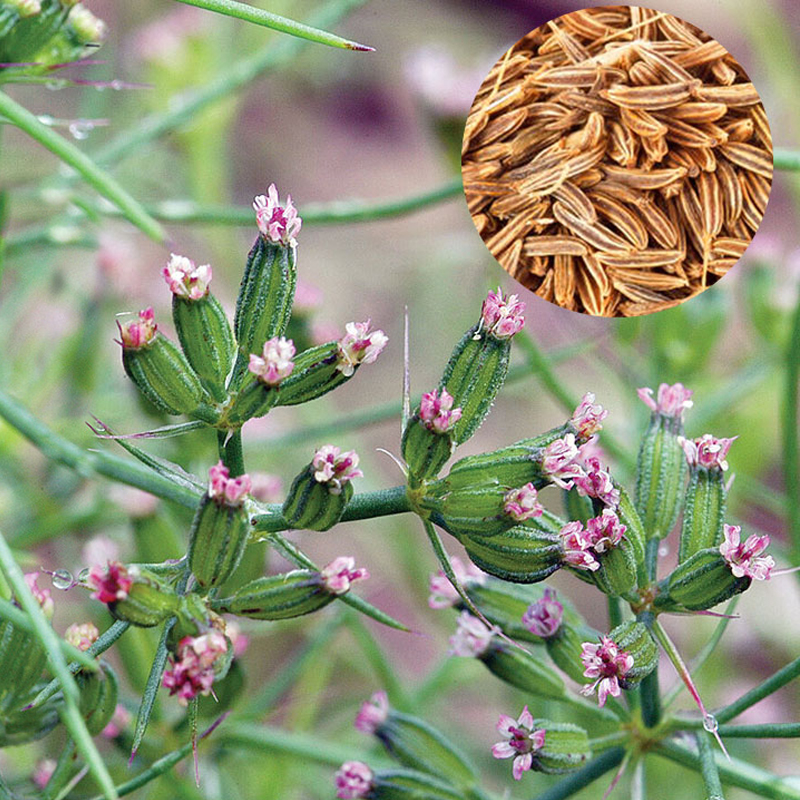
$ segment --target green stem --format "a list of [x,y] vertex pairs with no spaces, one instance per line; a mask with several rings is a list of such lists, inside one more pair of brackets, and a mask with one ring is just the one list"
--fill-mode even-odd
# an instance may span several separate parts
[[[729,738],[800,738],[800,723],[764,723],[760,724],[740,725],[720,725],[718,731],[720,735]],[[700,719],[677,716],[670,720],[669,729],[674,730],[696,730],[702,728],[702,723]]]
[[[728,760],[714,754],[720,780],[724,783],[751,791],[763,797],[779,800],[800,800],[800,787],[795,786],[765,770],[737,759]],[[701,764],[699,755],[688,747],[675,741],[665,740],[654,745],[652,752],[694,770],[701,770]]]
[[710,736],[703,731],[697,733],[695,737],[697,745],[702,778],[704,782],[707,794],[707,800],[724,800],[723,791],[712,745]]
[[55,768],[42,792],[43,800],[52,800],[59,795],[63,788],[69,781],[74,768],[75,756],[75,749],[74,742],[69,738],[63,748],[59,757]]
[[609,629],[613,629],[622,623],[623,619],[621,601],[619,597],[607,596],[607,603],[609,622]]
[[229,469],[231,477],[236,477],[245,474],[244,458],[243,451],[241,429],[228,434],[224,431],[218,431],[218,438],[220,457],[224,464]]
[[[661,721],[661,707],[659,683],[658,665],[654,670],[641,681],[640,688],[641,710],[643,723],[649,728],[655,727]],[[655,619],[651,612],[643,612],[638,619],[651,630]],[[658,540],[648,540],[648,548],[651,542],[658,544]]]
[[20,129],[53,153],[62,161],[73,168],[89,184],[121,211],[125,217],[155,241],[160,242],[166,240],[166,232],[124,188],[110,175],[79,149],[45,125],[33,114],[10,98],[7,94],[0,92],[0,114],[12,122]]
[[773,152],[774,168],[780,170],[786,170],[795,171],[800,170],[800,151],[795,151],[782,148],[775,148]]
[[612,747],[623,744],[629,740],[630,736],[629,732],[624,730],[591,739],[590,744],[591,751],[594,753],[602,752]]
[[734,718],[766,697],[777,691],[791,681],[800,676],[800,657],[788,664],[762,683],[748,692],[738,699],[715,714],[719,723],[724,723]]
[[660,540],[656,538],[647,539],[645,553],[645,566],[649,580],[653,582],[657,579],[658,563],[658,552],[660,544]]
[[373,51],[374,48],[351,41],[330,33],[263,10],[259,8],[230,0],[177,0],[185,4],[263,26],[299,38],[333,47],[358,51]]
[[568,777],[536,796],[534,800],[563,800],[576,793],[619,765],[622,761],[626,751],[619,746],[606,751]]
[[783,470],[787,509],[787,529],[792,545],[792,562],[800,562],[800,436],[797,423],[798,405],[798,383],[800,379],[800,301],[798,301],[793,317],[791,332],[786,353],[786,380],[782,414]]

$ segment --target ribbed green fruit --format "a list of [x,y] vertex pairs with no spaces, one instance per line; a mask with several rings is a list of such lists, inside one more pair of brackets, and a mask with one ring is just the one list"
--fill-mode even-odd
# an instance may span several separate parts
[[86,722],[87,729],[92,736],[98,735],[110,721],[116,708],[118,696],[118,679],[112,668],[106,662],[101,662],[99,670],[95,672],[81,671],[76,676],[76,681],[80,692],[79,703],[79,709]]
[[726,495],[724,473],[719,469],[708,469],[701,467],[692,467],[690,474],[690,479],[686,491],[679,550],[679,562],[683,562],[699,551],[719,546],[724,538],[723,531],[726,507]]
[[152,627],[157,626],[175,613],[179,605],[179,598],[172,588],[161,582],[156,576],[144,571],[140,571],[135,574],[133,583],[125,599],[107,604],[109,611],[115,618],[140,627]]
[[455,451],[456,443],[449,432],[439,433],[428,429],[421,420],[417,412],[409,420],[404,430],[401,442],[401,453],[411,475],[419,481],[430,479],[436,477]]
[[7,712],[15,708],[21,698],[27,695],[35,684],[40,680],[47,661],[47,653],[37,638],[29,632],[16,627],[4,619],[0,624],[0,712]]
[[289,573],[259,578],[244,585],[231,597],[213,602],[216,610],[254,619],[275,620],[292,618],[314,612],[327,605],[335,599],[336,595],[328,591],[321,580],[319,573],[311,570],[296,570]]
[[658,661],[658,647],[650,632],[644,624],[634,620],[627,620],[612,630],[609,635],[619,648],[632,656],[634,662],[632,667],[625,676],[619,678],[620,685],[627,690],[633,688],[656,668]]
[[567,723],[558,723],[540,719],[534,719],[534,729],[545,729],[545,735],[544,746],[532,753],[533,757],[532,769],[547,774],[564,774],[577,769],[583,765],[591,755],[591,751],[587,732],[578,726]]
[[314,477],[315,469],[310,463],[294,480],[282,508],[282,516],[291,528],[323,531],[328,530],[339,522],[353,494],[353,487],[351,483],[345,483],[338,494],[332,492],[327,484],[318,482]]
[[585,682],[584,669],[581,657],[583,643],[589,641],[596,641],[599,636],[598,632],[583,626],[578,626],[568,621],[564,621],[556,634],[545,641],[545,645],[550,656],[555,664],[566,674],[575,681],[581,683]]
[[[313,400],[331,391],[349,380],[351,376],[346,376],[338,368],[338,342],[332,341],[302,352],[294,358],[294,368],[291,374],[281,382],[277,404],[281,406],[295,405]],[[355,365],[353,370],[358,371],[360,365]]]
[[749,588],[752,579],[745,576],[738,578],[734,576],[728,564],[720,553],[718,548],[706,548],[695,553],[680,564],[667,579],[667,596],[656,600],[656,605],[662,607],[671,603],[688,610],[705,610],[725,601]]
[[565,689],[563,681],[559,675],[540,658],[524,650],[505,644],[494,644],[479,658],[494,675],[505,682],[537,697],[560,699],[564,697]]

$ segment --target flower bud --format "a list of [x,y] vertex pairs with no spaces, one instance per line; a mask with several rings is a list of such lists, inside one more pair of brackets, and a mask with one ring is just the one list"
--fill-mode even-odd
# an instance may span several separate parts
[[662,383],[659,388],[657,402],[652,399],[652,389],[644,388],[638,390],[639,396],[652,410],[651,420],[642,440],[638,457],[636,495],[636,507],[641,517],[648,538],[663,538],[668,535],[674,526],[682,503],[687,464],[679,439],[683,436],[683,414],[685,409],[691,407],[692,392],[679,383],[672,386]]
[[138,320],[122,325],[118,324],[122,348],[123,365],[127,374],[146,398],[163,412],[173,415],[183,414],[208,422],[215,422],[218,413],[212,408],[212,401],[184,355],[165,337],[159,333],[150,308],[140,312]]
[[325,531],[339,522],[353,493],[352,480],[364,474],[357,467],[359,459],[355,451],[342,452],[333,445],[325,445],[316,451],[311,463],[295,478],[282,508],[282,514],[288,525],[294,528]]
[[355,727],[362,732],[374,735],[381,741],[388,753],[402,765],[440,778],[455,786],[467,789],[475,785],[477,778],[476,773],[464,755],[438,731],[417,717],[399,712],[389,706],[386,692],[376,692],[371,699],[363,704],[355,722]]
[[172,311],[174,324],[183,352],[203,385],[217,402],[223,402],[226,396],[225,383],[232,366],[235,352],[235,346],[229,321],[219,301],[207,291],[212,275],[211,267],[207,265],[196,266],[191,260],[183,256],[172,254],[170,261],[164,269],[163,274],[173,294]]
[[246,474],[232,479],[227,468],[220,462],[209,470],[210,483],[208,492],[201,498],[192,526],[188,553],[189,565],[200,587],[205,591],[223,584],[233,573],[240,562],[247,544],[250,530],[249,516],[243,506],[244,500],[250,489],[250,479]]
[[118,679],[113,669],[105,662],[100,662],[100,668],[95,672],[81,671],[75,676],[80,695],[79,700],[79,709],[86,722],[87,729],[92,736],[98,735],[111,720],[116,709],[118,696]]
[[419,408],[409,420],[403,433],[401,448],[403,457],[412,476],[418,480],[422,480],[436,476],[454,451],[456,443],[448,431],[460,420],[462,413],[461,408],[453,408],[453,397],[443,388],[440,396],[437,390],[423,394]]
[[689,465],[690,477],[686,490],[679,550],[679,563],[701,550],[718,547],[722,541],[727,492],[724,477],[728,464],[725,458],[735,437],[730,439],[717,439],[709,434],[693,441],[681,438],[680,442]]
[[88,578],[88,584],[95,590],[91,597],[107,604],[109,611],[115,618],[142,627],[154,627],[174,614],[179,606],[179,598],[172,588],[161,581],[157,576],[136,567],[127,567],[119,562],[109,562],[106,568],[95,566],[91,568]]

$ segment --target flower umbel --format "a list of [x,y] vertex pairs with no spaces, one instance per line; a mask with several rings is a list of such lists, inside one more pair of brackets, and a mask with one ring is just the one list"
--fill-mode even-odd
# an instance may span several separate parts
[[560,532],[564,562],[576,568],[591,571],[599,570],[600,564],[592,551],[592,544],[580,521],[572,521],[565,525]]
[[512,337],[521,330],[524,325],[524,317],[525,303],[519,300],[516,294],[504,297],[502,291],[499,287],[497,292],[489,292],[486,299],[483,303],[481,313],[483,326],[487,333],[499,339],[504,339]]
[[462,408],[452,408],[454,402],[453,397],[443,388],[440,397],[436,389],[422,395],[420,406],[420,418],[428,429],[436,433],[443,434],[462,417]]
[[164,672],[163,686],[169,690],[170,695],[178,695],[178,702],[184,706],[197,695],[210,695],[215,676],[214,667],[216,660],[227,652],[227,642],[223,634],[214,630],[197,637],[184,637],[178,645],[177,655],[172,659],[172,667]]
[[550,479],[554,483],[561,488],[567,490],[571,489],[573,485],[572,479],[584,476],[583,468],[577,462],[579,451],[575,441],[575,436],[570,433],[561,438],[554,441],[545,448],[542,464],[542,470]]
[[362,364],[370,364],[374,362],[386,346],[388,338],[382,330],[370,330],[371,320],[359,323],[353,322],[347,323],[345,327],[346,334],[338,342],[337,364],[336,368],[346,377],[352,376],[356,367]]
[[716,468],[724,471],[728,469],[726,458],[732,444],[738,437],[726,438],[717,438],[710,434],[704,434],[701,438],[690,440],[679,436],[679,442],[683,449],[690,467],[702,467],[708,469]]
[[[461,600],[460,595],[442,570],[430,576],[429,587],[430,594],[428,600],[429,607],[433,609],[440,609],[454,606]],[[462,587],[466,590],[469,586],[482,585],[486,583],[487,576],[477,567],[471,563],[464,564],[462,560],[456,556],[452,556],[450,560],[453,571]]]
[[602,553],[618,545],[627,529],[625,525],[621,523],[616,513],[611,508],[605,508],[600,516],[588,520],[586,524],[586,537],[595,553]]
[[163,276],[171,291],[175,296],[193,300],[199,300],[207,294],[209,285],[212,278],[212,270],[210,265],[197,265],[187,257],[172,253],[169,263],[162,270]]
[[355,478],[363,477],[363,472],[357,468],[359,461],[359,457],[355,451],[349,451],[341,453],[340,448],[330,444],[323,446],[316,451],[312,460],[312,467],[314,471],[314,477],[317,482],[327,484],[330,492],[334,494],[340,494],[345,484]]
[[218,503],[234,506],[238,506],[242,504],[251,487],[250,477],[244,474],[236,478],[230,478],[229,469],[220,461],[209,469],[209,483],[208,496]]
[[350,761],[343,764],[334,777],[337,791],[336,797],[342,800],[355,800],[366,797],[373,787],[373,772],[364,762]]
[[587,642],[582,644],[581,660],[584,666],[584,676],[595,680],[581,689],[581,694],[588,696],[596,690],[598,694],[598,703],[600,707],[604,706],[608,695],[618,697],[621,692],[619,679],[624,678],[633,666],[633,657],[625,651],[620,650],[614,641],[606,636],[602,636],[600,644]]
[[557,594],[555,590],[547,587],[542,598],[529,606],[522,616],[522,623],[533,634],[545,639],[553,637],[560,629],[563,619],[563,605],[557,599]]
[[456,633],[449,640],[450,646],[448,654],[452,656],[469,657],[478,657],[486,652],[498,632],[497,628],[489,627],[479,619],[464,610],[458,617]]
[[494,757],[498,759],[514,758],[512,772],[515,780],[520,780],[524,771],[530,770],[533,763],[533,753],[544,747],[546,734],[545,729],[535,729],[533,718],[526,705],[517,721],[506,715],[501,715],[496,727],[498,732],[507,740],[493,745],[491,749]]
[[637,390],[638,397],[654,412],[670,417],[682,419],[685,411],[693,406],[692,396],[693,392],[680,383],[672,385],[663,383],[659,386],[655,401],[653,397],[653,392],[651,388],[644,387]]
[[302,221],[292,203],[291,196],[287,195],[286,203],[282,206],[279,200],[279,196],[275,184],[270,184],[266,197],[262,195],[255,197],[253,207],[256,213],[256,220],[258,228],[265,239],[274,243],[292,247],[296,246],[296,237],[302,225]]
[[615,509],[619,503],[620,497],[619,490],[615,487],[608,471],[598,458],[591,457],[584,459],[584,473],[574,476],[574,486],[580,495],[595,498]]
[[379,727],[386,721],[389,711],[389,705],[387,693],[381,690],[373,694],[369,700],[363,703],[355,719],[355,728],[360,731],[369,734],[374,734]]
[[296,352],[293,341],[282,336],[273,338],[265,342],[263,349],[263,357],[254,354],[250,354],[248,369],[253,374],[265,385],[273,387],[278,386],[280,382],[291,374],[294,368],[294,363],[292,359]]
[[516,489],[511,490],[505,494],[503,509],[505,513],[515,520],[519,522],[542,515],[544,509],[538,501],[538,491],[532,483],[528,483],[523,486]]
[[96,565],[91,568],[88,578],[88,583],[95,590],[91,597],[104,603],[111,603],[125,600],[133,584],[133,580],[126,566],[118,561],[109,561],[106,568]]
[[123,324],[117,323],[121,339],[121,343],[124,348],[140,348],[145,346],[151,342],[157,331],[157,325],[154,320],[154,310],[150,307],[139,312],[137,320],[130,321]]
[[348,556],[339,556],[320,571],[323,584],[327,590],[333,594],[340,595],[348,592],[353,582],[370,578],[367,568],[355,568],[355,558]]
[[66,629],[64,637],[68,643],[85,652],[97,639],[99,635],[99,629],[92,623],[73,623]]
[[730,567],[733,574],[736,578],[746,577],[756,580],[768,580],[775,565],[774,559],[770,556],[761,555],[769,545],[770,537],[765,534],[760,536],[755,534],[750,535],[744,543],[741,542],[741,527],[725,524],[723,527],[725,539],[719,548],[721,554]]
[[595,395],[589,391],[583,397],[580,403],[575,410],[571,419],[572,424],[576,429],[581,440],[586,441],[602,429],[602,422],[608,416],[608,411],[604,409],[602,405],[595,403]]

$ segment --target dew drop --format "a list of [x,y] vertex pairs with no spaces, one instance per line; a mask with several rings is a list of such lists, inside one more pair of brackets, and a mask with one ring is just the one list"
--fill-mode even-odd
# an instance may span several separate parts
[[77,577],[78,582],[84,583],[88,580],[90,572],[90,568],[86,568],[82,569],[79,573]]
[[109,85],[112,90],[116,91],[120,91],[123,87],[123,81],[116,79],[111,81]]
[[658,550],[658,556],[661,557],[666,557],[669,553],[669,547],[666,545],[661,545]]
[[62,89],[67,86],[67,81],[58,79],[54,79],[45,82],[45,88],[52,91],[57,91]]
[[54,588],[62,590],[70,589],[75,583],[72,573],[64,569],[60,569],[52,572],[52,583]]
[[707,713],[703,719],[703,728],[708,732],[713,734],[717,732],[719,724],[716,718],[713,714]]
[[46,126],[51,127],[55,124],[55,119],[50,115],[39,115],[38,118],[39,122]]
[[76,120],[71,122],[68,129],[73,138],[77,140],[85,140],[94,129],[95,125],[91,121],[83,120]]

